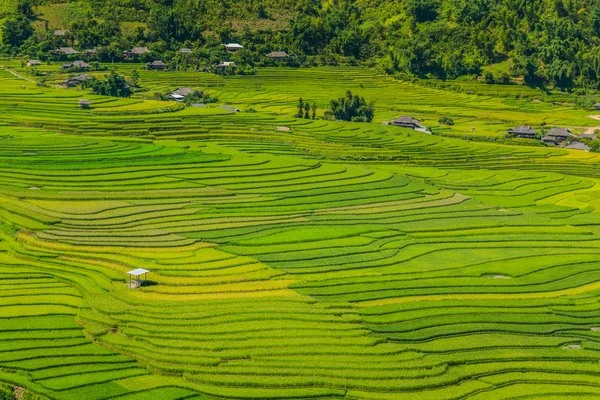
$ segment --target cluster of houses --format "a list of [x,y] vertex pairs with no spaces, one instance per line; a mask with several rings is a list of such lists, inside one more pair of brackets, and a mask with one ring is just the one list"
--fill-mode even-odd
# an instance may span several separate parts
[[[71,47],[59,47],[52,52],[56,55],[71,56],[79,54],[86,56],[92,56],[97,53],[97,49],[87,49],[80,52]],[[124,59],[133,60],[151,52],[148,47],[134,47],[130,50],[123,51]],[[146,64],[146,68],[149,70],[163,71],[168,69],[168,65],[161,60],[155,60]],[[284,51],[273,51],[265,56],[276,61],[282,61],[290,56]],[[213,66],[218,69],[234,69],[238,67],[233,61],[222,61],[218,64]],[[222,44],[226,49],[228,53],[234,53],[244,48],[241,44],[237,43]],[[89,65],[80,60],[74,63],[63,65],[60,69],[68,69],[74,66],[82,69],[89,68]],[[32,67],[36,67],[41,65],[40,60],[28,60],[27,66]],[[193,50],[189,48],[182,48],[177,51],[181,54],[193,54]],[[57,30],[53,33],[57,36],[63,36],[66,34],[64,30]],[[80,63],[81,67],[73,64]],[[85,65],[88,67],[82,67]]]
[[[566,142],[571,142],[563,148],[586,151],[590,150],[589,146],[579,141],[580,139],[596,140],[596,134],[587,134],[575,135],[567,128],[552,128],[542,136],[541,140],[546,144],[555,146],[560,145]],[[536,139],[538,132],[529,126],[519,126],[519,127],[508,129],[508,136],[512,137],[528,139]]]

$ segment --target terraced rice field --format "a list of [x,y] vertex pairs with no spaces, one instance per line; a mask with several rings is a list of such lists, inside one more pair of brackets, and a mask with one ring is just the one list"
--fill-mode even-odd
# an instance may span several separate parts
[[[179,109],[169,103],[93,97],[94,110],[76,109],[81,92],[38,87],[3,71],[0,104],[0,380],[54,399],[274,399],[291,398],[418,399],[597,398],[600,394],[600,223],[599,158],[595,154],[537,147],[504,146],[429,135],[382,125],[300,120],[287,116],[285,103],[276,106],[264,99],[259,112],[234,114],[217,107]],[[219,96],[234,104],[259,105],[260,94],[250,95],[240,79],[229,81]],[[127,270],[149,268],[149,285],[137,290],[127,288]],[[539,119],[562,108],[544,104],[551,111],[536,109],[516,111]],[[163,74],[164,86],[178,86],[180,77]]]

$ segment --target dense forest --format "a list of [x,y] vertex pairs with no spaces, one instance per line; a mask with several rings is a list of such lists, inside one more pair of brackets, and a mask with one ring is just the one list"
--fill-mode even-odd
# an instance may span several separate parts
[[100,49],[97,56],[104,61],[121,57],[122,51],[136,45],[146,45],[167,62],[182,63],[176,50],[185,46],[193,49],[196,57],[187,67],[199,67],[217,62],[226,56],[220,43],[236,41],[244,45],[244,49],[231,57],[244,69],[270,63],[263,56],[273,50],[283,50],[292,55],[285,63],[296,66],[363,63],[402,77],[414,76],[453,79],[463,76],[482,75],[482,67],[489,65],[504,66],[494,74],[488,72],[487,83],[509,83],[516,79],[532,86],[600,88],[600,0],[400,0],[396,1],[370,0],[281,0],[74,0],[68,4],[73,16],[65,36],[57,38],[51,34],[57,27],[47,22],[40,29],[40,16],[37,10],[57,1],[17,0],[12,10],[4,10],[1,53],[46,59],[54,48],[61,45],[72,45],[82,49],[96,47]]

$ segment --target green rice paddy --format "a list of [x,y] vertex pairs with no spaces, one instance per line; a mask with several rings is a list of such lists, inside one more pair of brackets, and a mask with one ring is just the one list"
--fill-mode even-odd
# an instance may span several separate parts
[[[182,108],[177,104],[143,99],[144,92],[130,99],[103,98],[72,89],[44,88],[0,70],[0,382],[27,388],[51,399],[295,399],[299,398],[416,399],[597,398],[600,394],[600,221],[599,158],[596,154],[542,147],[501,145],[421,133],[384,125],[297,119],[291,117],[298,96],[321,104],[349,89],[377,102],[377,123],[401,114],[424,115],[426,123],[445,113],[461,121],[447,133],[461,137],[474,123],[479,134],[500,135],[504,128],[519,123],[585,127],[591,123],[587,113],[538,93],[525,97],[478,94],[394,81],[364,69],[332,68],[309,70],[265,70],[254,76],[223,79],[200,73],[141,73],[140,79],[149,92],[189,85],[216,94],[222,103],[204,108]],[[127,270],[149,268],[149,285],[135,290],[127,288]],[[225,103],[257,113],[233,113],[218,107]],[[78,98],[91,98],[92,110],[78,110]]]

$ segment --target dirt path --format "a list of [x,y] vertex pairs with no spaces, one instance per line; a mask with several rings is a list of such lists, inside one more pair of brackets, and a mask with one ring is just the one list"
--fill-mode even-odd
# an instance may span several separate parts
[[7,71],[12,74],[16,77],[33,83],[37,83],[35,80],[31,79],[19,74],[12,70],[8,68],[3,65],[0,65],[0,69],[1,68]]
[[[600,126],[594,126],[590,127],[586,127],[585,133],[588,134],[594,134],[595,130],[600,130]],[[600,115],[592,115],[588,116],[588,117],[595,120],[600,121]]]

